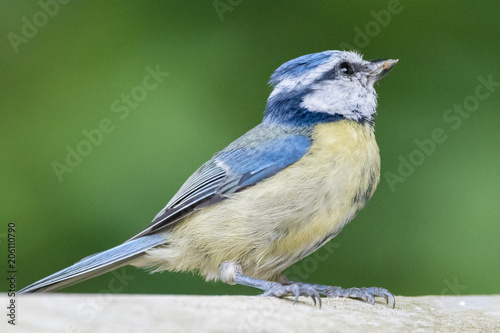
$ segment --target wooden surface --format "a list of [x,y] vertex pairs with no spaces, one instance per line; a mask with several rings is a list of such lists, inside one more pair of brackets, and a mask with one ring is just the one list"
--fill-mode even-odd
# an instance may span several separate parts
[[[291,300],[248,296],[186,296],[164,295],[60,294],[42,294],[38,295],[25,295],[16,297],[16,326],[7,324],[7,317],[3,314],[0,332],[243,332],[400,332],[500,332],[500,296],[452,296],[396,297],[397,304],[395,310],[379,301],[373,306],[355,300],[341,299],[323,299],[323,305],[321,309],[313,305],[310,299],[301,298],[294,306]],[[0,303],[9,305],[7,295],[2,294]]]

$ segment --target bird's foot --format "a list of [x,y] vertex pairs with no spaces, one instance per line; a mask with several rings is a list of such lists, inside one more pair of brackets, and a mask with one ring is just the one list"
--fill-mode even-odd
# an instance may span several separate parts
[[319,302],[319,306],[321,309],[321,298],[319,292],[315,289],[313,285],[304,284],[300,283],[292,283],[284,285],[277,282],[269,282],[268,286],[264,289],[264,293],[259,296],[272,296],[277,297],[290,296],[294,296],[294,305],[298,300],[299,296],[311,297],[315,305]]
[[321,308],[321,299],[320,294],[330,298],[337,297],[351,298],[360,299],[373,305],[375,302],[375,297],[383,297],[388,305],[391,300],[394,309],[395,305],[395,299],[392,293],[385,289],[376,287],[364,288],[354,288],[344,289],[340,287],[335,287],[317,284],[289,281],[284,278],[284,283],[263,280],[243,275],[240,267],[233,264],[228,264],[222,267],[221,277],[225,277],[224,271],[229,267],[235,272],[233,280],[226,280],[227,283],[244,285],[260,289],[265,292],[260,296],[271,296],[275,297],[292,296],[295,298],[294,302],[295,304],[300,296],[311,297],[315,305],[318,303]]
[[392,293],[391,293],[386,289],[377,287],[361,288],[352,288],[344,289],[340,287],[328,287],[320,292],[327,297],[332,298],[336,297],[353,298],[360,299],[364,301],[373,305],[375,302],[375,297],[383,297],[386,301],[387,304],[389,304],[389,299],[393,305],[392,307],[395,308],[395,299]]

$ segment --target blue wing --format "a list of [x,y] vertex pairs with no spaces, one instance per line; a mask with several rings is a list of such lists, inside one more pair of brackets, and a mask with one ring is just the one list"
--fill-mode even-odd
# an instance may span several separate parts
[[163,210],[155,217],[150,225],[140,233],[132,238],[133,239],[149,234],[155,233],[198,209],[214,204],[227,198],[230,194],[256,184],[265,179],[270,177],[300,159],[309,149],[311,142],[307,136],[296,134],[280,134],[276,139],[271,134],[267,140],[265,134],[255,139],[255,133],[248,132],[250,140],[244,136],[216,155],[196,171],[184,184]]

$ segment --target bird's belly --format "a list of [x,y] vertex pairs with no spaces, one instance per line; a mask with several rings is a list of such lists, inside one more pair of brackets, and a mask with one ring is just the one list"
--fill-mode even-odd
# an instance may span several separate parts
[[167,236],[171,241],[168,251],[164,249],[165,269],[184,270],[198,270],[209,279],[217,279],[219,265],[225,261],[234,261],[242,265],[244,274],[265,279],[273,278],[289,266],[317,249],[338,233],[355,215],[372,195],[379,180],[380,170],[379,152],[371,127],[351,121],[340,121],[333,123],[317,125],[313,133],[313,143],[308,153],[298,161],[267,180],[235,194],[220,203],[203,209],[189,216],[171,230]]

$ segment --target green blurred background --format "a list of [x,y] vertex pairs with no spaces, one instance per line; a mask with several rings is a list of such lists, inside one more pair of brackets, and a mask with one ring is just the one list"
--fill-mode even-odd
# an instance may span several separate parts
[[[282,62],[313,52],[354,46],[366,59],[399,58],[400,62],[378,86],[379,104],[376,131],[381,152],[383,178],[370,204],[330,243],[331,255],[304,260],[293,267],[305,281],[345,286],[382,286],[399,295],[484,294],[499,293],[500,202],[499,106],[500,86],[476,106],[474,96],[480,77],[500,81],[498,25],[499,1],[474,2],[398,1],[249,1],[215,2],[223,13],[218,13],[212,1],[137,1],[75,2],[48,7],[52,15],[40,14],[43,5],[33,1],[0,1],[0,82],[1,216],[0,242],[6,244],[7,222],[16,222],[17,284],[19,288],[67,266],[88,255],[119,244],[144,228],[197,167],[240,135],[260,122],[270,88],[266,84],[270,75]],[[252,288],[206,283],[195,274],[166,272],[152,275],[131,267],[126,270],[134,279],[121,290],[125,293],[206,294],[257,294]],[[60,182],[53,169],[52,162],[65,163],[67,145],[75,149],[84,139],[83,130],[92,131],[107,117],[114,126],[71,173],[64,173]],[[170,74],[123,118],[112,110],[112,103],[141,84],[149,66]],[[68,292],[97,292],[106,288],[113,275],[107,274],[64,290]],[[436,128],[442,128],[447,138],[428,155],[419,152],[415,140],[428,140]],[[419,165],[391,188],[384,176],[389,172],[397,175],[401,160],[409,161],[411,156]],[[465,102],[475,110],[460,123],[445,121],[447,110]],[[1,268],[6,271],[6,245],[1,247]],[[34,32],[28,25],[36,21],[40,27]],[[367,29],[367,38],[355,37]]]

